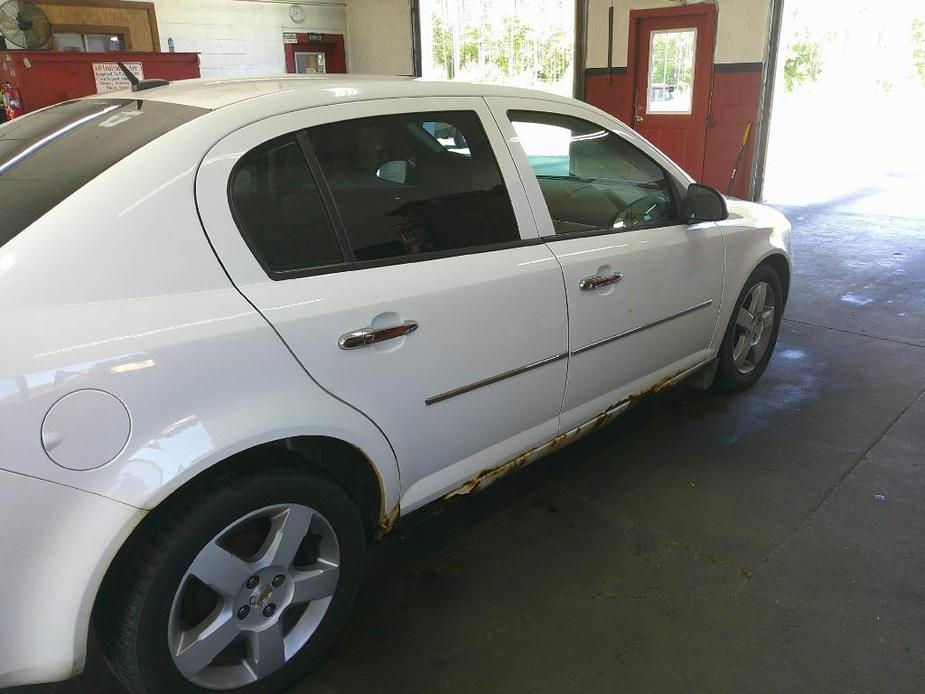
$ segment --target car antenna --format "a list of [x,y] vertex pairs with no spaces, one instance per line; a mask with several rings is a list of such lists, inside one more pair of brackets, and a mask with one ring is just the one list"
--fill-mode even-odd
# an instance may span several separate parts
[[131,84],[131,90],[135,92],[162,86],[170,85],[168,80],[156,78],[140,80],[136,75],[129,70],[125,64],[121,62],[117,62],[117,64],[125,76]]

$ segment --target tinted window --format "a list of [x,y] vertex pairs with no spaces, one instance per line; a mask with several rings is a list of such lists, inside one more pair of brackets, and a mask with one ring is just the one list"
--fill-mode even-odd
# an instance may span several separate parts
[[13,120],[0,126],[0,236],[1,246],[86,183],[135,150],[176,127],[206,112],[205,109],[151,101],[104,99],[94,99],[67,102]]
[[609,229],[618,230],[677,222],[677,215],[668,177],[662,168],[651,159],[616,134],[590,122],[564,115],[535,112],[511,111],[508,115],[540,185],[557,233]]
[[342,217],[351,248],[358,262],[437,252],[446,252],[520,240],[511,203],[486,135],[476,115],[470,112],[442,112],[393,115],[338,122],[309,129],[308,134]]
[[249,152],[236,167],[232,175],[230,190],[231,203],[239,227],[252,250],[267,270],[276,274],[340,263],[343,258],[334,232],[327,216],[315,181],[311,174],[301,149],[294,135],[287,135],[268,142]]
[[437,121],[426,121],[422,123],[422,127],[440,143],[447,150],[461,154],[470,155],[470,151],[465,137],[457,127],[451,124]]

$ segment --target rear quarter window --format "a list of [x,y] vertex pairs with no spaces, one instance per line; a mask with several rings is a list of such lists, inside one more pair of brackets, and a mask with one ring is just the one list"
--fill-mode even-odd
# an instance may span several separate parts
[[154,101],[118,99],[91,99],[66,102],[13,120],[0,126],[0,247],[5,244],[43,215],[91,180],[140,147],[208,111],[200,108]]

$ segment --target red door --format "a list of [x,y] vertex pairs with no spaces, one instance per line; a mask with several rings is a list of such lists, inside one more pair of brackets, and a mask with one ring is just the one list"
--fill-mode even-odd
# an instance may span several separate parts
[[[290,43],[284,44],[286,71],[290,73],[346,73],[346,60],[343,34],[297,33],[296,37],[297,43]],[[319,53],[324,57],[319,61],[317,57]]]
[[713,73],[713,52],[716,21],[715,5],[703,5],[630,12],[631,39],[630,54],[636,56],[633,63],[634,87],[633,127],[697,180],[702,178],[708,116]]

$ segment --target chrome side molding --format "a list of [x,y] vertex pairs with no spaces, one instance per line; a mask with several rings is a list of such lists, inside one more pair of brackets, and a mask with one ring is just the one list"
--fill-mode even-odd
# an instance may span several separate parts
[[425,400],[425,405],[430,406],[469,392],[488,386],[524,373],[567,358],[570,353],[564,352],[502,373],[434,396],[430,397]]
[[711,305],[713,303],[712,298],[682,310],[653,322],[632,328],[617,334],[589,344],[572,351],[559,354],[502,373],[425,399],[425,405],[430,406],[519,375],[529,371],[569,357],[574,356],[666,322]]
[[634,327],[617,334],[591,343],[571,351],[571,355],[574,356],[613,342],[631,335],[656,326],[698,310],[709,306],[713,303],[712,298],[682,310],[670,315],[649,323]]

